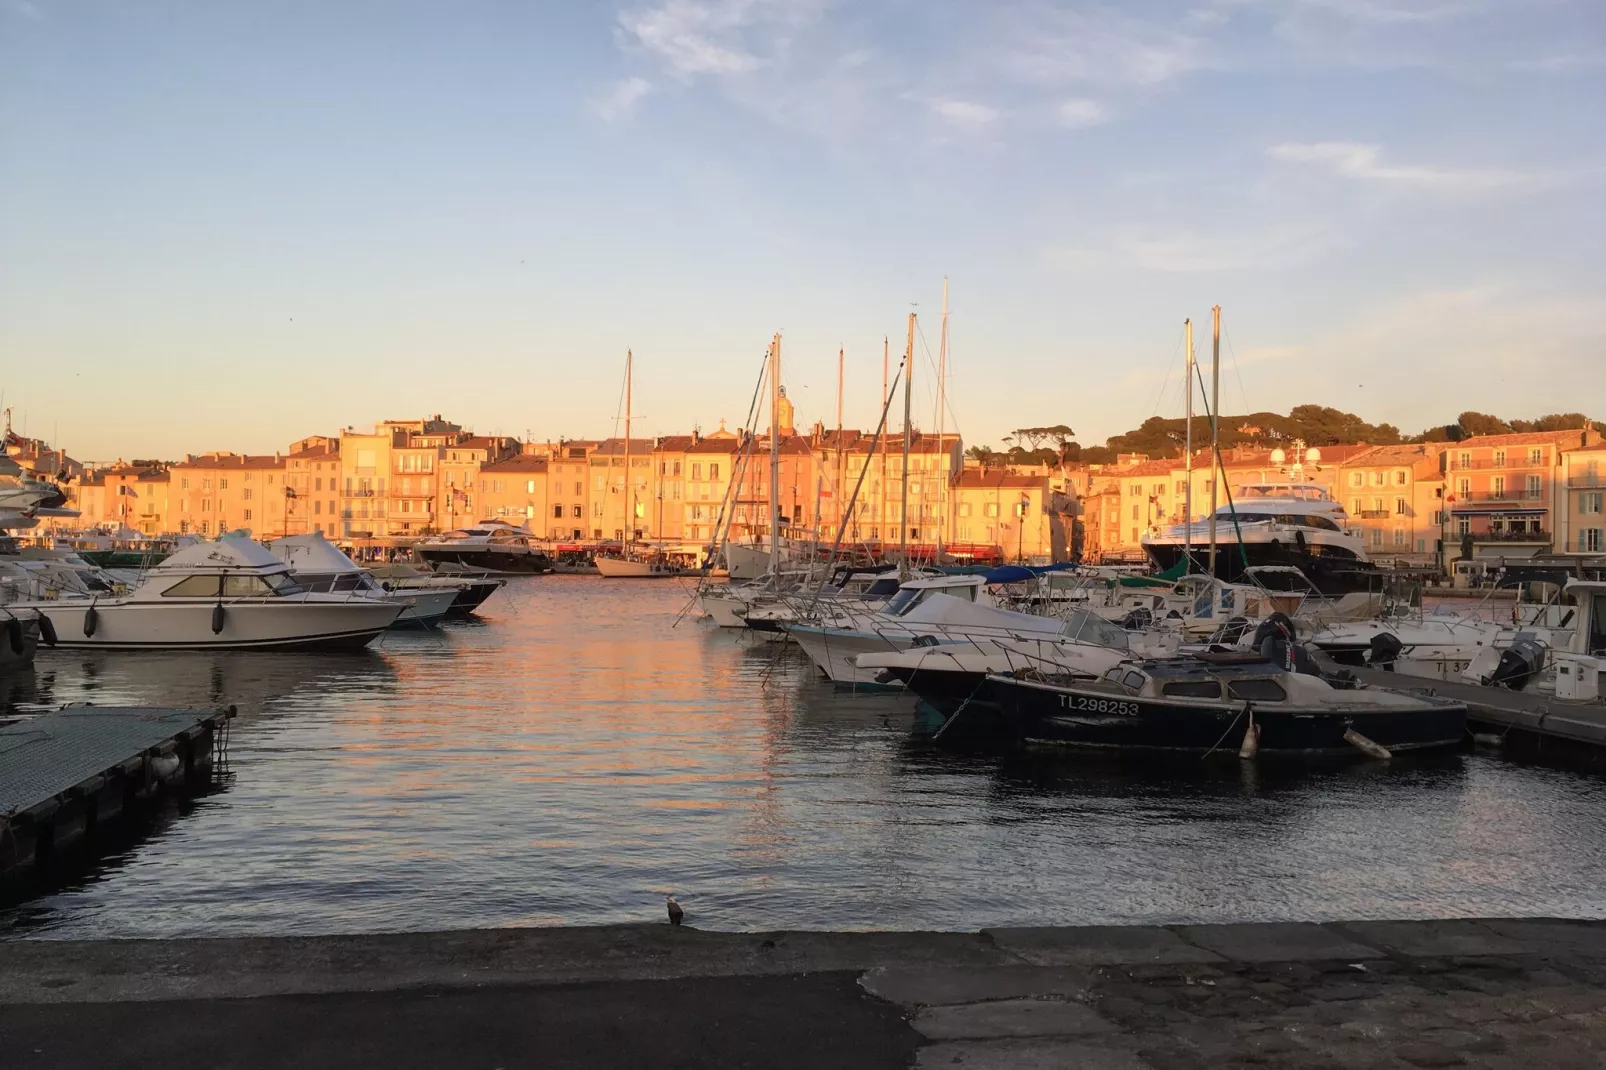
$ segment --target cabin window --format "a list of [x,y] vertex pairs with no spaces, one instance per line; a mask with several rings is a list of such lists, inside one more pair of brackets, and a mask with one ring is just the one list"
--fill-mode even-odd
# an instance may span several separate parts
[[1251,701],[1284,701],[1287,697],[1284,689],[1278,681],[1267,679],[1242,679],[1228,682],[1228,693],[1230,698]]
[[221,577],[214,575],[188,577],[162,592],[164,597],[214,597],[219,594]]
[[1217,699],[1221,698],[1221,689],[1218,681],[1211,679],[1203,680],[1183,680],[1167,682],[1163,687],[1162,693],[1168,697],[1175,697]]
[[261,597],[272,593],[261,576],[251,575],[231,575],[224,578],[222,595],[228,598],[253,597]]
[[1140,673],[1133,671],[1127,671],[1121,681],[1122,687],[1131,694],[1137,694],[1146,682],[1146,678]]

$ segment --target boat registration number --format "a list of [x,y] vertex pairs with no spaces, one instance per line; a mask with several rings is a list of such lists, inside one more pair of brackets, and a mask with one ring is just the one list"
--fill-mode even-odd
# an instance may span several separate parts
[[1063,694],[1059,696],[1062,708],[1084,712],[1109,714],[1134,717],[1138,715],[1139,709],[1136,703],[1112,699],[1093,698],[1085,696]]

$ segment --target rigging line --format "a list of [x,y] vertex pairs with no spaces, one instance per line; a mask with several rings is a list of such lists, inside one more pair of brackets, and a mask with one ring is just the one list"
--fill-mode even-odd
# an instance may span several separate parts
[[1243,381],[1240,367],[1230,337],[1230,332],[1223,330],[1223,337],[1227,344],[1228,352],[1233,364],[1233,369],[1239,385],[1242,404],[1246,415],[1254,411],[1249,403]]
[[1167,371],[1152,411],[1151,417],[1159,414],[1161,407],[1165,400],[1171,383],[1171,379],[1175,372],[1176,358],[1184,343],[1185,332],[1178,335],[1176,344],[1166,365]]

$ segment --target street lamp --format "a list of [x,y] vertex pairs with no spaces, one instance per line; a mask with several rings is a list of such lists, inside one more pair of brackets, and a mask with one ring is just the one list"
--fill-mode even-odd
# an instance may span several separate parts
[[1017,558],[1018,562],[1024,562],[1023,546],[1025,522],[1030,503],[1030,497],[1022,492],[1018,521],[1018,537]]

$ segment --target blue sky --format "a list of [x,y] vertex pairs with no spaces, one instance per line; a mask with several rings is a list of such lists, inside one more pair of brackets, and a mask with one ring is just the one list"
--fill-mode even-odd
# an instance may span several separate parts
[[930,426],[942,276],[951,278],[952,414],[969,442],[994,442],[1014,426],[1068,422],[1088,444],[1180,406],[1181,321],[1192,315],[1207,357],[1209,306],[1225,307],[1224,409],[1323,402],[1415,430],[1471,407],[1517,417],[1578,407],[1605,416],[1606,10],[1599,0],[1134,0],[1117,4],[931,0],[648,0],[612,3],[200,2],[0,0],[0,388],[32,435],[56,433],[78,457],[169,456],[208,448],[270,451],[301,435],[438,410],[483,431],[588,437],[612,431],[626,347],[634,347],[640,433],[740,423],[770,332],[784,331],[787,383],[803,422],[834,421],[837,347],[847,347],[849,424],[874,423],[883,335],[901,352],[906,312],[919,311],[916,420]]

